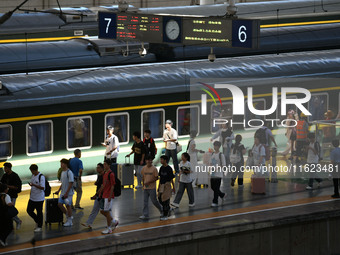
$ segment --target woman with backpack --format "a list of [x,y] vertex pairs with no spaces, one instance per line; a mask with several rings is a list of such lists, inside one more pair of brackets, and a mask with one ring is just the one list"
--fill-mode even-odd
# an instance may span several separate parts
[[239,133],[235,138],[235,143],[231,145],[230,161],[236,169],[236,170],[232,175],[231,184],[232,188],[235,184],[236,178],[238,178],[238,185],[240,188],[243,187],[243,176],[244,172],[242,171],[241,170],[241,166],[245,165],[244,164],[244,160],[243,156],[246,152],[246,150],[243,144],[241,144],[242,138],[242,137]]

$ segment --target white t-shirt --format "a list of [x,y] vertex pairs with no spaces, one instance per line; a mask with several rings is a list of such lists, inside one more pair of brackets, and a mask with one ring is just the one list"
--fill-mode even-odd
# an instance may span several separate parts
[[[33,186],[31,186],[30,199],[31,200],[35,202],[40,202],[45,200],[45,194],[44,190],[38,189],[37,187]],[[36,175],[32,175],[31,179],[31,183],[45,188],[45,176],[44,176],[40,173],[39,173],[35,176]],[[39,177],[41,174],[40,181],[39,183]]]
[[[177,132],[175,129],[171,128],[169,132],[166,128],[166,130],[164,130],[163,137],[164,140],[172,139],[176,139],[176,141],[178,137]],[[177,149],[176,148],[176,142],[166,142],[166,149],[171,150]]]
[[[215,171],[213,172],[212,170],[211,175],[211,177],[214,178],[223,178],[223,172],[222,170],[223,166],[226,166],[226,162],[225,157],[221,152],[218,153],[214,152],[210,160],[210,166],[215,166]],[[221,167],[221,171],[217,171],[217,166],[219,166]]]
[[[180,182],[187,183],[191,183],[192,181],[192,177],[191,175],[192,171],[191,167],[191,163],[188,161],[184,163],[183,162],[182,160],[180,163],[180,171],[181,173],[180,178]],[[181,171],[183,171],[183,169],[187,169],[191,171],[190,172],[189,174],[185,174]]]
[[113,148],[117,146],[117,147],[111,154],[111,158],[117,158],[118,156],[119,145],[119,141],[118,137],[113,134],[111,137],[107,137],[105,141],[106,147],[105,156],[108,157],[107,153],[109,153]]
[[[252,150],[254,161],[254,162],[258,162],[260,163],[258,164],[265,165],[265,160],[266,162],[265,157],[266,156],[265,147],[261,144],[257,145],[254,145],[253,149]],[[259,162],[261,155],[262,157],[263,155],[263,159],[262,162]]]
[[11,199],[11,198],[8,194],[4,193],[1,193],[1,195],[4,194],[5,196],[5,202],[7,205],[12,202]]
[[[317,152],[317,154],[313,154],[315,153],[311,150],[308,150],[307,161],[307,163],[317,164],[319,161],[319,157]],[[315,143],[309,143],[309,147],[313,149],[315,149]]]
[[[74,183],[74,176],[71,170],[69,169],[65,171],[62,171],[61,175],[61,179],[60,180],[62,184],[61,185],[61,192],[60,196],[62,197],[66,192],[68,188],[70,182]],[[68,196],[70,196],[74,194],[73,187],[69,190]]]

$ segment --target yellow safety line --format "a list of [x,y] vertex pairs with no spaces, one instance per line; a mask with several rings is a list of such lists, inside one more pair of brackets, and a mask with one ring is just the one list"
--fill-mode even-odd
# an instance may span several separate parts
[[326,21],[319,21],[301,22],[292,23],[274,24],[262,25],[259,27],[264,28],[282,27],[289,26],[296,26],[309,25],[322,24],[326,24],[339,23],[340,21],[340,20],[328,20]]
[[[52,114],[34,116],[20,117],[4,119],[0,119],[0,123],[6,123],[22,121],[44,119],[61,117],[78,116],[83,115],[103,113],[124,111],[140,109],[154,108],[170,106],[184,105],[201,103],[201,100],[196,100],[192,101],[184,101],[168,103],[156,104],[143,105],[126,107],[112,108],[95,110],[81,111],[64,113]],[[311,92],[315,92],[335,90],[340,90],[340,86],[335,87],[324,88],[312,89],[308,90]],[[259,94],[253,95],[254,98],[271,96],[273,93],[267,93],[263,94]],[[232,100],[232,97],[225,97],[220,99],[223,101],[227,101]],[[208,102],[212,102],[212,99],[209,99]],[[278,93],[279,96],[282,93]],[[244,97],[247,98],[247,96]]]
[[[0,43],[11,43],[30,42],[49,41],[70,40],[68,39],[81,38],[86,36],[71,36],[69,37],[58,37],[38,38],[18,39],[12,39],[0,40]],[[262,25],[259,27],[264,28],[282,27],[291,26],[299,26],[306,25],[325,24],[340,23],[340,20],[327,20],[325,21],[320,21],[300,22],[292,23],[272,24]]]
[[57,41],[73,39],[78,38],[82,38],[87,36],[73,36],[71,37],[57,37],[41,38],[37,38],[19,39],[12,39],[0,40],[0,43],[14,43],[31,42],[50,41]]

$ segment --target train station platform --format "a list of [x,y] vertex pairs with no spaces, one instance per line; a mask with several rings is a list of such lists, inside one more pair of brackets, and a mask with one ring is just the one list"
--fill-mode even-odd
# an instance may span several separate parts
[[[307,180],[288,179],[281,180],[277,183],[266,183],[266,195],[255,195],[251,193],[248,177],[243,188],[231,187],[228,178],[223,180],[222,190],[228,193],[227,199],[217,208],[210,208],[213,194],[211,188],[194,188],[196,204],[195,208],[188,208],[188,199],[185,193],[179,208],[174,210],[173,216],[167,221],[159,221],[159,213],[149,201],[150,217],[149,221],[142,221],[137,218],[141,215],[143,203],[143,191],[134,189],[124,189],[121,196],[114,200],[113,212],[115,217],[120,223],[111,235],[102,235],[101,231],[105,228],[105,221],[102,215],[98,215],[92,230],[84,228],[81,224],[86,221],[92,207],[92,201],[88,199],[96,191],[92,181],[84,184],[82,203],[84,210],[74,211],[74,225],[68,229],[57,224],[50,226],[44,226],[42,233],[33,233],[34,221],[26,214],[25,209],[28,199],[29,191],[23,191],[20,195],[17,206],[20,212],[19,216],[23,221],[22,229],[14,231],[8,238],[9,246],[0,249],[0,254],[89,254],[94,252],[98,254],[274,254],[340,254],[340,244],[336,238],[340,223],[340,200],[330,198],[333,191],[331,181],[325,180],[320,188],[309,191],[305,190]],[[53,186],[52,191],[57,188]]]

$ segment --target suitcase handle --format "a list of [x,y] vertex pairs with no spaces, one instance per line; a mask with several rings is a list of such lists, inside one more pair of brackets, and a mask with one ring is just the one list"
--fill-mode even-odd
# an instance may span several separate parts
[[[130,157],[125,157],[125,164],[129,164],[130,165],[131,164]],[[128,163],[127,161],[128,158]]]

